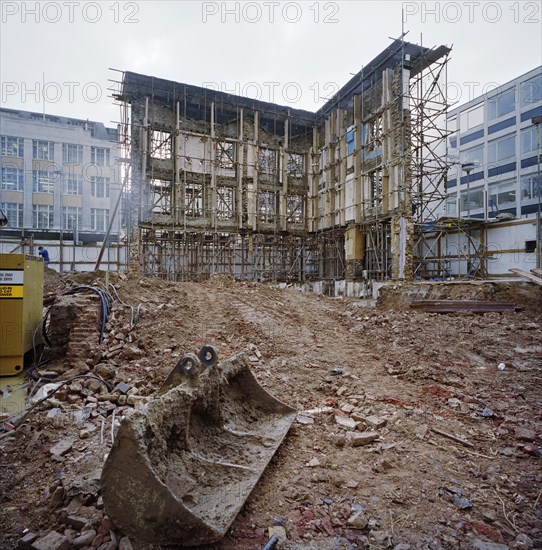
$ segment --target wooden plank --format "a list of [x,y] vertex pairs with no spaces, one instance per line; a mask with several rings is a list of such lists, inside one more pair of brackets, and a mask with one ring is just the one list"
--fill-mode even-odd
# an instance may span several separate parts
[[540,277],[531,273],[515,268],[510,268],[509,271],[519,275],[530,280],[530,281],[534,282],[539,285],[542,286],[542,277]]
[[470,447],[474,447],[474,444],[464,439],[434,427],[429,428],[435,433],[447,438],[453,441],[460,443],[465,446]]
[[542,269],[538,268],[534,268],[530,270],[530,271],[536,275],[542,277]]

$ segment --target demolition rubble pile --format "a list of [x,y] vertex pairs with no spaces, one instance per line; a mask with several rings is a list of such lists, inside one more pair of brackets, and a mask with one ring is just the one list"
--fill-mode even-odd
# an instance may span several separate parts
[[[153,548],[120,530],[105,513],[100,483],[101,471],[121,421],[128,411],[152,400],[180,356],[212,344],[223,358],[244,351],[261,386],[297,411],[296,421],[224,539],[209,549],[259,549],[275,534],[282,549],[381,548],[473,548],[493,550],[542,547],[542,416],[542,298],[539,287],[530,283],[511,283],[483,297],[513,300],[521,309],[502,313],[459,312],[445,315],[409,310],[403,299],[413,289],[407,285],[391,287],[375,310],[360,307],[356,302],[218,277],[204,283],[174,283],[132,275],[81,274],[60,276],[47,270],[46,302],[51,304],[49,333],[52,346],[42,356],[52,360],[35,370],[27,385],[32,396],[25,412],[3,421],[0,434],[2,500],[0,547],[45,550],[80,548],[99,550]],[[101,298],[93,292],[61,295],[77,285],[108,289],[113,283],[117,294],[101,337]]]

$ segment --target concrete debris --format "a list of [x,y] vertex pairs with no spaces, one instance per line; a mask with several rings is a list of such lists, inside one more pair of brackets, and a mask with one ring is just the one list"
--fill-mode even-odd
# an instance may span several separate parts
[[347,521],[348,525],[352,528],[361,530],[366,528],[368,524],[368,520],[363,511],[358,511],[353,514]]
[[75,439],[67,438],[60,441],[50,448],[49,452],[53,455],[60,457],[65,455],[72,449]]
[[335,419],[336,424],[349,430],[355,430],[358,424],[358,423],[351,418],[349,417],[337,415],[336,414]]
[[279,540],[279,542],[286,542],[287,540],[287,534],[286,530],[283,526],[275,525],[276,526],[268,527],[268,537],[270,538],[274,536],[276,536]]
[[[528,535],[524,533],[520,533],[509,546],[514,550],[532,550],[534,547],[534,541]],[[539,543],[537,546],[539,547]]]
[[375,441],[379,438],[379,434],[376,432],[364,432],[360,433],[354,432],[349,432],[346,436],[347,440],[351,446],[355,447],[367,445]]
[[48,383],[39,388],[36,392],[31,399],[31,404],[36,404],[42,401],[52,395],[56,390],[60,388],[61,383]]
[[60,408],[56,407],[55,407],[51,409],[50,409],[47,414],[46,417],[48,419],[53,419],[58,417],[62,414],[62,410]]
[[364,420],[365,424],[370,428],[377,429],[379,429],[383,427],[387,424],[387,420],[383,418],[377,416],[371,415],[372,416],[367,416]]
[[312,416],[324,414],[334,412],[334,408],[332,407],[318,407],[320,408],[316,408],[303,411],[302,414],[306,415],[310,415]]
[[118,549],[121,550],[133,550],[133,547],[129,537],[124,537],[120,539]]
[[81,530],[88,523],[88,519],[84,517],[81,517],[73,515],[69,515],[64,519],[65,524],[70,526],[77,530]]
[[427,424],[422,424],[418,426],[417,426],[414,433],[419,439],[424,439],[426,436],[428,432],[429,428]]
[[83,532],[71,542],[74,548],[82,548],[86,547],[91,546],[94,539],[97,533],[95,530],[91,529]]
[[515,435],[518,440],[532,442],[536,440],[536,432],[532,430],[524,428],[519,427],[515,429]]
[[505,544],[484,541],[480,539],[476,539],[472,541],[472,546],[477,550],[509,550],[509,546]]
[[373,469],[374,472],[379,473],[384,473],[392,469],[393,468],[392,464],[385,459],[381,459],[374,463]]
[[17,550],[27,550],[32,548],[32,543],[38,538],[37,534],[36,534],[32,532],[28,532],[18,541]]
[[308,425],[313,424],[314,424],[315,421],[313,417],[309,415],[303,414],[298,414],[296,418],[296,421],[300,424]]
[[34,542],[31,547],[34,550],[67,550],[71,548],[71,544],[69,540],[65,536],[60,534],[55,531],[51,531],[50,533]]

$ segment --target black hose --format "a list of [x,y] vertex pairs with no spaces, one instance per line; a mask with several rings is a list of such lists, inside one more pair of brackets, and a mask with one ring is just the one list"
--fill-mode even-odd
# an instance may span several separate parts
[[272,550],[275,548],[279,541],[279,539],[277,535],[273,535],[261,550]]
[[78,293],[91,291],[96,293],[100,297],[101,305],[101,324],[99,340],[99,344],[101,344],[104,338],[105,328],[111,309],[111,307],[113,300],[109,293],[101,289],[90,286],[81,286],[70,289],[62,294],[65,295],[70,295]]

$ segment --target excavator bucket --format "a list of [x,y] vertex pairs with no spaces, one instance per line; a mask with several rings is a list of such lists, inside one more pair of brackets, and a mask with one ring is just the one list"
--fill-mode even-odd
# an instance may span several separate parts
[[223,537],[280,445],[295,418],[295,410],[274,398],[262,388],[253,375],[243,354],[234,355],[219,365],[216,351],[210,346],[204,346],[198,355],[186,354],[178,363],[166,380],[158,397],[147,404],[134,410],[122,421],[102,473],[102,494],[106,512],[125,533],[141,540],[163,545],[196,546],[215,542]]

